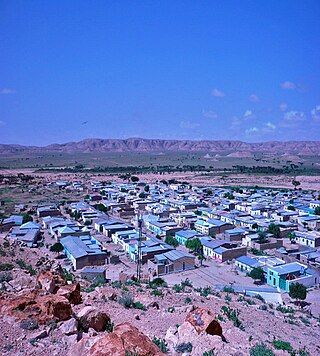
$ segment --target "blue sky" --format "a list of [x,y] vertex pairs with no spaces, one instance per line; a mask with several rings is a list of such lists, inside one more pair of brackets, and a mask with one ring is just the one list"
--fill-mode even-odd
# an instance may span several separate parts
[[74,141],[92,137],[107,138],[139,137],[173,139],[228,139],[252,142],[275,140],[320,140],[320,2],[316,0],[248,1],[244,0],[198,1],[138,1],[58,0],[52,1],[0,0],[0,143],[14,143],[36,145]]

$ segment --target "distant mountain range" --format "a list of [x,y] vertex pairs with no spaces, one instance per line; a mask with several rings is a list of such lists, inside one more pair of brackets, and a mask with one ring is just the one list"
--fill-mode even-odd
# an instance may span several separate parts
[[288,141],[286,142],[274,141],[255,143],[249,143],[240,141],[224,140],[200,140],[196,141],[190,140],[171,140],[155,139],[129,138],[127,139],[87,139],[77,142],[72,142],[61,144],[52,144],[44,147],[30,146],[24,146],[12,144],[0,144],[0,154],[38,153],[51,152],[73,152],[77,153],[94,152],[152,152],[180,151],[203,152],[225,154],[229,154],[233,152],[241,156],[240,151],[246,155],[253,152],[268,154],[284,154],[307,155],[320,155],[320,141]]

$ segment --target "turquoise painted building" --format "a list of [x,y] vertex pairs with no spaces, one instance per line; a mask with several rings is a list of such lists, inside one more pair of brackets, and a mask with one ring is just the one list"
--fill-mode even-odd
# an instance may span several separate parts
[[202,236],[197,231],[193,230],[180,230],[175,233],[175,237],[179,244],[185,245],[187,241],[195,238],[198,237]]
[[304,277],[308,277],[310,275],[306,271],[307,267],[297,262],[290,263],[274,267],[268,267],[267,274],[267,284],[272,285],[270,286],[276,287],[288,292],[290,284],[294,281],[299,282],[299,278],[300,279]]

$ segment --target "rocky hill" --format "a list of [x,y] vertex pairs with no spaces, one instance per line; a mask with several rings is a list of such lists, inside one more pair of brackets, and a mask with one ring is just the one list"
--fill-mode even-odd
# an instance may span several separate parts
[[33,152],[127,152],[133,151],[138,152],[147,152],[154,151],[156,152],[177,151],[229,153],[235,152],[236,156],[248,155],[248,152],[259,152],[267,154],[285,154],[308,155],[320,155],[320,141],[288,141],[286,142],[274,141],[255,143],[249,143],[240,141],[222,140],[203,140],[199,141],[187,140],[169,140],[155,139],[129,138],[127,139],[87,139],[77,142],[72,142],[61,144],[54,144],[43,147],[0,144],[0,154],[22,153]]
[[[143,282],[134,281],[129,275],[121,274],[118,281],[110,282],[98,281],[90,282],[75,276],[66,275],[57,262],[26,248],[22,250],[19,245],[0,239],[2,252],[6,253],[0,265],[0,355],[53,355],[158,356],[163,355],[218,356],[299,355],[310,356],[319,354],[319,318],[289,301],[283,306],[267,303],[262,299],[237,294],[231,289],[219,292],[209,287],[197,289],[187,280],[170,287],[161,278]],[[23,264],[15,262],[23,257],[27,263]]]

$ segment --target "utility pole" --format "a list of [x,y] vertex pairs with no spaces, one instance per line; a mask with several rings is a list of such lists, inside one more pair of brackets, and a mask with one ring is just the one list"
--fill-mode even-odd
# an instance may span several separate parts
[[141,250],[142,232],[142,227],[143,221],[141,216],[139,212],[137,215],[137,220],[139,232],[138,242],[137,261],[137,280],[139,281],[141,277],[141,269],[142,261]]

